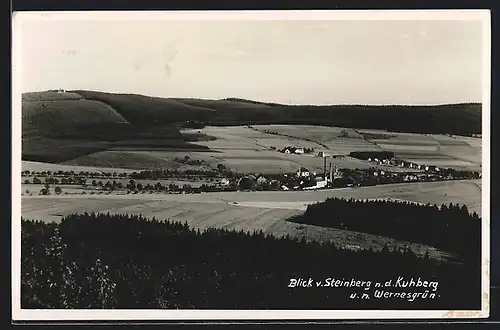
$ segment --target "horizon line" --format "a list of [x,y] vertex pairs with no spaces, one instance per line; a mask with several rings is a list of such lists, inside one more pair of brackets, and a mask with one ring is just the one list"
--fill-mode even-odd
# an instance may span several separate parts
[[402,103],[339,103],[317,104],[308,104],[304,103],[300,104],[291,104],[268,101],[263,101],[242,97],[230,96],[222,98],[185,97],[163,96],[152,95],[136,93],[110,92],[100,90],[84,89],[67,89],[62,88],[58,89],[50,89],[38,91],[22,92],[21,97],[25,94],[34,93],[55,92],[61,90],[68,93],[79,91],[79,90],[93,92],[118,95],[134,95],[154,98],[158,98],[174,100],[194,100],[238,102],[238,99],[241,103],[250,102],[254,102],[266,105],[293,106],[313,106],[311,107],[320,106],[385,106],[389,107],[394,106],[419,107],[431,107],[451,105],[483,105],[484,102],[480,101],[466,101],[442,103],[427,103],[423,104],[415,103],[408,104]]

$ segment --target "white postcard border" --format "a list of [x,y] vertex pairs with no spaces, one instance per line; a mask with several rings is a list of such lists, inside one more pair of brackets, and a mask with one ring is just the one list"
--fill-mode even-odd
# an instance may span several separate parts
[[[148,11],[122,12],[18,12],[13,14],[12,43],[12,80],[13,84],[12,105],[12,164],[12,225],[12,318],[16,321],[78,321],[93,320],[97,321],[112,320],[173,320],[177,321],[196,320],[287,320],[410,319],[477,318],[485,318],[489,316],[490,264],[490,129],[491,30],[489,10],[399,10],[319,11],[254,11],[154,12]],[[21,208],[21,140],[22,136],[21,123],[21,53],[22,41],[20,37],[23,20],[42,20],[104,20],[108,21],[133,20],[234,20],[416,20],[479,20],[483,22],[483,53],[482,142],[482,216],[483,220],[482,235],[482,293],[482,306],[480,311],[453,311],[441,310],[437,311],[355,310],[55,310],[33,310],[21,309],[20,298],[20,260],[21,232],[20,228]]]

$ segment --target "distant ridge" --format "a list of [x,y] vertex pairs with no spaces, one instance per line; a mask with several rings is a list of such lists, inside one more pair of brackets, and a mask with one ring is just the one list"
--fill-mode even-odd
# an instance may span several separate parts
[[467,102],[451,103],[429,104],[422,105],[414,104],[370,104],[352,103],[330,104],[324,104],[320,105],[316,104],[287,104],[277,103],[258,101],[241,98],[224,98],[219,101],[229,101],[247,103],[264,105],[271,106],[286,106],[291,107],[298,106],[305,107],[303,106],[311,107],[326,106],[335,107],[342,106],[349,107],[347,106],[368,107],[436,107],[447,106],[470,105],[481,105],[481,102]]
[[481,104],[475,103],[465,103],[427,106],[383,105],[287,105],[255,101],[238,98],[229,98],[218,100],[210,100],[191,98],[163,98],[132,94],[120,94],[86,90],[28,92],[22,95],[23,156],[25,160],[61,161],[99,150],[105,150],[115,145],[131,143],[136,146],[142,143],[168,145],[175,148],[204,148],[191,144],[186,144],[187,140],[179,130],[179,126],[194,122],[200,127],[204,125],[224,126],[262,124],[294,124],[317,125],[384,130],[402,132],[468,135],[480,134],[482,125]]

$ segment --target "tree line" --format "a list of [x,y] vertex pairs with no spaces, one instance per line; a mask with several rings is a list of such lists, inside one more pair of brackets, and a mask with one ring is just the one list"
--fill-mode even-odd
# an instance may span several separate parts
[[134,179],[130,179],[125,187],[130,191],[134,192],[139,191],[165,191],[176,192],[197,193],[206,192],[225,191],[229,191],[236,190],[234,184],[229,186],[224,187],[218,186],[214,184],[202,184],[198,187],[194,187],[189,184],[183,184],[182,186],[174,183],[167,184],[163,185],[160,181],[153,185],[148,183],[149,184],[145,184],[137,183]]
[[133,172],[128,176],[132,179],[152,180],[163,179],[169,179],[174,177],[197,176],[202,176],[210,178],[224,177],[229,178],[238,178],[243,176],[243,174],[239,174],[232,171],[228,169],[222,164],[218,164],[217,169],[204,170],[202,169],[193,169],[179,170],[175,169],[153,170],[142,170],[138,172]]
[[[407,248],[398,247],[377,252],[370,249],[355,252],[341,249],[332,243],[323,243],[287,236],[278,238],[259,231],[250,233],[221,229],[194,230],[185,223],[145,218],[140,216],[85,213],[65,216],[59,224],[22,219],[21,232],[22,245],[21,294],[21,308],[98,308],[263,309],[470,309],[480,307],[480,269],[470,263],[437,262],[427,256],[420,257]],[[410,276],[439,282],[439,296],[435,299],[410,302],[406,300],[358,300],[348,298],[352,292],[360,292],[361,288],[288,288],[291,278],[317,279],[338,278],[378,281],[395,280],[399,276]]]
[[124,178],[128,177],[128,173],[106,172],[98,171],[100,172],[78,171],[80,172],[59,170],[57,171],[35,171],[25,170],[21,172],[22,177],[23,176],[48,177],[80,177],[103,178],[109,178],[113,177],[118,178]]
[[481,219],[476,212],[470,213],[465,205],[444,204],[439,207],[431,204],[423,205],[408,202],[381,200],[361,200],[337,198],[329,198],[322,202],[309,205],[304,214],[290,218],[289,221],[305,224],[356,231],[389,237],[396,239],[429,245],[459,255],[464,259],[480,260],[481,242]]
[[311,125],[333,126],[337,127],[373,129],[400,132],[427,134],[440,134],[469,135],[481,133],[481,104],[451,104],[449,105],[427,106],[402,106],[340,105],[329,106],[279,105],[263,108],[256,112],[254,107],[244,108],[239,108],[237,112],[230,108],[217,110],[206,124],[223,126],[234,125],[263,125],[268,124]]
[[64,177],[59,179],[56,177],[46,177],[43,181],[39,178],[35,176],[31,181],[29,179],[25,179],[24,182],[26,184],[43,184],[47,185],[54,184],[77,185],[86,185],[87,179],[84,177]]

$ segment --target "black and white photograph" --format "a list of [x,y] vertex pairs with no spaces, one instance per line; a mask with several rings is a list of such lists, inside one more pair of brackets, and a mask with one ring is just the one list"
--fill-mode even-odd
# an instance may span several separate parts
[[14,320],[243,320],[486,318],[489,314],[490,16],[487,10],[451,11],[372,11],[82,12],[18,12],[13,15],[12,206],[12,296]]

